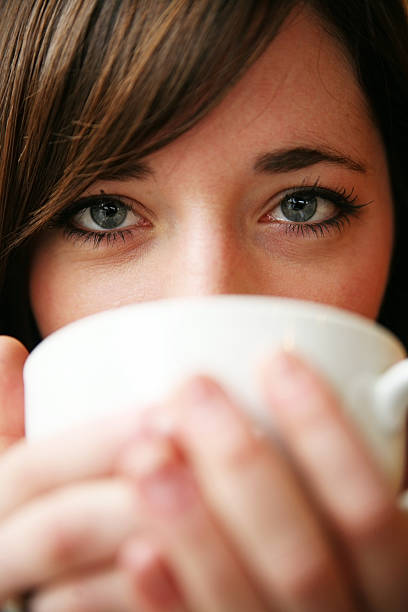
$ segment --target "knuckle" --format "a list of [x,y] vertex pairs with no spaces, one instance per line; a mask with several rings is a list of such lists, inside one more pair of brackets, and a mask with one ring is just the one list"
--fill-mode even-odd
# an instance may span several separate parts
[[341,530],[347,539],[356,543],[363,543],[369,541],[378,536],[378,534],[386,530],[391,526],[396,515],[396,509],[392,500],[385,497],[372,502],[361,503],[344,514],[342,518]]
[[4,492],[4,496],[0,500],[0,517],[6,511],[14,506],[19,501],[21,497],[25,498],[30,497],[30,492],[34,486],[37,486],[38,482],[41,478],[36,465],[35,461],[29,459],[25,442],[18,442],[1,455],[0,468],[0,489]]
[[87,588],[85,584],[79,583],[71,586],[66,598],[66,606],[65,608],[66,612],[99,612],[98,607],[98,599],[93,589]]
[[17,339],[13,337],[5,335],[0,335],[0,363],[3,367],[4,364],[10,364],[13,360],[19,363],[24,361],[28,354],[28,352],[24,345]]
[[41,479],[41,473],[38,469],[35,461],[26,460],[25,455],[17,458],[12,475],[13,481],[13,489],[16,491],[26,491],[32,487],[33,483],[38,483]]
[[71,566],[80,559],[82,553],[87,545],[87,541],[86,534],[60,519],[55,519],[48,528],[47,541],[47,549],[46,556],[51,567],[60,567]]
[[264,456],[264,447],[260,440],[250,433],[245,431],[231,443],[226,447],[224,459],[228,467],[236,471],[257,464]]
[[291,555],[290,561],[281,567],[279,579],[279,585],[283,592],[288,594],[291,599],[305,603],[321,591],[322,587],[327,583],[329,576],[332,572],[332,564],[328,554],[323,551],[316,551],[314,552],[309,550],[310,554]]
[[56,611],[73,612],[100,612],[95,603],[95,593],[90,593],[85,584],[81,582],[60,588],[56,587],[44,592],[38,592],[30,601],[30,612],[52,612]]

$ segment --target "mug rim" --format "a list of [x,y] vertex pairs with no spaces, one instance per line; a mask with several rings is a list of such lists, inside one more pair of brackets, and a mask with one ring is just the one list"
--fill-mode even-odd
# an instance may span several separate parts
[[87,315],[64,325],[47,336],[35,347],[29,356],[28,361],[32,355],[41,352],[60,338],[71,333],[73,328],[78,331],[82,327],[87,327],[89,322],[115,317],[119,312],[124,313],[136,310],[141,311],[146,310],[151,311],[171,308],[179,310],[180,306],[196,308],[203,306],[211,308],[223,303],[233,302],[233,308],[238,307],[244,308],[250,305],[252,307],[259,305],[265,313],[264,307],[280,309],[284,309],[285,313],[298,311],[299,319],[308,320],[320,318],[331,325],[346,326],[372,336],[377,336],[381,341],[398,348],[404,358],[406,351],[403,344],[396,335],[381,324],[360,314],[331,305],[314,301],[269,295],[227,294],[218,294],[206,296],[190,296],[163,298],[156,300],[129,303]]

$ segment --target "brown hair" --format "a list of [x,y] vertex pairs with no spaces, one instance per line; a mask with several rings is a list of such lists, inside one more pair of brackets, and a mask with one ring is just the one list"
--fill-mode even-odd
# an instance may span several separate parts
[[33,321],[27,320],[27,279],[30,238],[91,183],[100,178],[115,178],[143,173],[142,158],[174,139],[198,121],[220,98],[268,44],[291,7],[287,2],[172,0],[21,0],[2,3],[0,53],[0,200],[1,204],[0,233],[4,249],[0,274],[0,291],[2,295],[3,330],[19,337],[31,347],[34,339],[28,337]]
[[327,0],[304,2],[292,0],[10,0],[0,0],[0,235],[2,250],[0,266],[0,322],[3,333],[15,334],[31,348],[38,340],[28,303],[27,282],[30,249],[35,236],[54,216],[96,180],[139,175],[144,172],[143,158],[165,145],[187,130],[214,107],[274,37],[284,20],[296,5],[312,4],[339,37],[352,56],[364,90],[377,118],[392,166],[397,199],[404,183],[399,165],[408,162],[403,142],[407,142],[408,130],[405,113],[408,103],[408,28],[402,0]]

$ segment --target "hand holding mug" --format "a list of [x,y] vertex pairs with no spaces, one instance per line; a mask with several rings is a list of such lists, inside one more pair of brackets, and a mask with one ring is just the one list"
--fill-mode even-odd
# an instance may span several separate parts
[[282,346],[297,353],[318,369],[330,382],[343,408],[360,429],[397,491],[400,485],[404,464],[405,442],[405,416],[408,403],[408,364],[403,347],[391,333],[363,317],[323,305],[286,299],[255,296],[219,296],[215,297],[164,300],[128,306],[94,315],[69,325],[44,340],[30,356],[25,367],[26,407],[26,424],[28,436],[34,438],[61,431],[71,426],[96,419],[101,415],[132,409],[136,412],[144,406],[162,401],[186,378],[198,373],[210,375],[221,383],[257,426],[273,434],[272,415],[265,410],[264,399],[257,384],[256,373],[263,359]]
[[[165,392],[152,414],[150,434],[138,434],[136,413],[122,430],[135,439],[117,447],[116,475],[125,479],[137,499],[128,525],[137,520],[137,539],[134,530],[116,544],[125,576],[132,575],[140,610],[160,609],[157,598],[164,597],[160,605],[172,605],[174,610],[205,609],[264,611],[284,602],[302,609],[354,609],[357,594],[382,610],[400,610],[398,602],[407,602],[404,577],[407,542],[405,519],[393,502],[393,494],[345,415],[332,391],[306,366],[289,356],[289,369],[277,360],[264,368],[263,385],[253,382],[264,411],[254,430],[252,407],[245,416],[245,402],[236,391],[233,397],[214,381],[200,379],[201,392],[193,391],[191,382],[176,393]],[[77,438],[38,441],[34,444],[44,449],[42,470],[59,464],[64,473],[75,457],[82,466],[96,456],[110,457],[109,446],[100,434],[92,424],[87,433],[78,431]],[[37,593],[37,602],[51,601],[55,611],[79,592],[99,606],[102,599],[95,597],[95,585],[104,586],[105,600],[109,601],[108,592],[119,601],[127,589],[113,585],[102,572],[99,577],[74,575],[51,592],[47,590]],[[269,420],[288,454],[283,453],[265,436],[259,435],[259,424]],[[164,509],[145,494],[149,490],[168,491]],[[350,563],[342,563],[345,553],[357,568],[356,587],[350,577]],[[274,554],[287,560],[286,567],[277,562],[265,564],[266,556]],[[358,525],[346,516],[354,499]],[[171,437],[159,433],[163,423],[173,424]],[[386,358],[403,356],[392,343]],[[125,423],[122,415],[112,418],[110,428]],[[374,579],[379,562],[389,569],[380,573],[381,580]],[[232,586],[221,593],[215,586],[221,581]],[[92,452],[80,457],[81,440]],[[101,336],[107,342],[106,324],[98,332]],[[292,327],[285,341],[297,339]],[[72,449],[68,458],[61,453],[62,447]],[[340,475],[333,488],[333,469]],[[189,339],[196,328],[191,319]],[[388,607],[384,607],[383,593],[387,593]],[[376,504],[368,497],[377,491]],[[110,575],[117,576],[119,571],[113,566]],[[327,428],[320,432],[320,447],[318,423]],[[157,482],[153,467],[161,474]],[[120,342],[117,326],[113,335]],[[62,430],[68,427],[65,421],[59,424]],[[301,550],[307,552],[302,564]],[[265,330],[264,319],[257,322]],[[91,491],[86,481],[88,501]],[[164,590],[152,589],[160,583]],[[89,446],[89,435],[96,443]],[[106,371],[113,373],[105,360]]]
[[[406,580],[408,544],[408,518],[395,504],[394,493],[355,429],[348,420],[329,386],[308,366],[293,355],[282,353],[264,365],[261,386],[266,406],[273,418],[280,445],[271,444],[268,437],[255,433],[250,419],[221,387],[211,379],[200,377],[192,379],[152,413],[151,430],[140,436],[121,458],[122,473],[135,482],[139,497],[145,538],[166,562],[180,597],[177,609],[263,612],[274,610],[357,612],[372,610],[383,612],[402,612],[408,605],[408,588]],[[149,601],[154,602],[154,596],[139,577],[137,559],[129,543],[123,556]],[[161,432],[161,417],[166,413],[179,415],[172,429],[166,433]]]

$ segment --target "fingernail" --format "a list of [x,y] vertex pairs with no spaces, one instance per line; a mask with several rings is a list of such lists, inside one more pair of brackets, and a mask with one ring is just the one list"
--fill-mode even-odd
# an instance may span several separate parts
[[151,425],[139,430],[137,437],[133,439],[132,445],[128,447],[121,459],[121,471],[134,478],[138,479],[146,477],[161,470],[166,466],[171,464],[175,459],[175,451],[170,442],[159,432],[154,431]]
[[282,349],[275,353],[273,362],[275,370],[279,375],[287,377],[298,377],[301,375],[305,376],[307,373],[306,365],[299,356],[290,350]]
[[207,460],[212,459],[216,460],[219,455],[227,456],[246,443],[249,433],[239,408],[215,381],[201,377],[190,381],[183,397],[184,410],[179,430],[187,447],[193,446],[195,450],[205,454]]
[[146,430],[153,431],[169,436],[174,430],[175,419],[176,415],[166,410],[159,404],[153,404],[140,414],[140,426]]
[[223,395],[216,382],[211,379],[204,376],[195,376],[186,383],[182,389],[182,394],[187,401],[198,404],[216,401]]
[[145,436],[133,444],[132,448],[128,449],[121,462],[121,472],[133,478],[142,497],[151,508],[166,514],[175,514],[187,508],[195,497],[195,491],[192,478],[183,460],[171,440],[167,439],[158,432],[154,435]]
[[228,399],[216,382],[204,377],[196,377],[187,383],[187,385],[182,389],[181,400],[185,407],[182,417],[183,425],[195,428],[198,424],[200,428],[199,433],[205,431],[211,431],[215,428],[218,428],[221,422],[227,420],[229,423],[232,417],[231,412],[231,407]]
[[291,352],[286,350],[281,350],[271,357],[264,369],[264,377],[269,395],[275,400],[282,402],[299,399],[306,393],[310,387],[310,376],[305,366],[299,358]]
[[282,350],[277,351],[273,357],[271,363],[274,370],[277,375],[290,376],[291,377],[299,371],[300,367],[299,359],[294,355],[292,351],[284,349],[280,349]]
[[204,377],[196,377],[187,384],[183,391],[182,398],[185,408],[183,415],[183,426],[188,428],[192,435],[204,436],[202,435],[220,431],[224,423],[229,426],[234,419],[229,400],[223,391],[216,382]]

